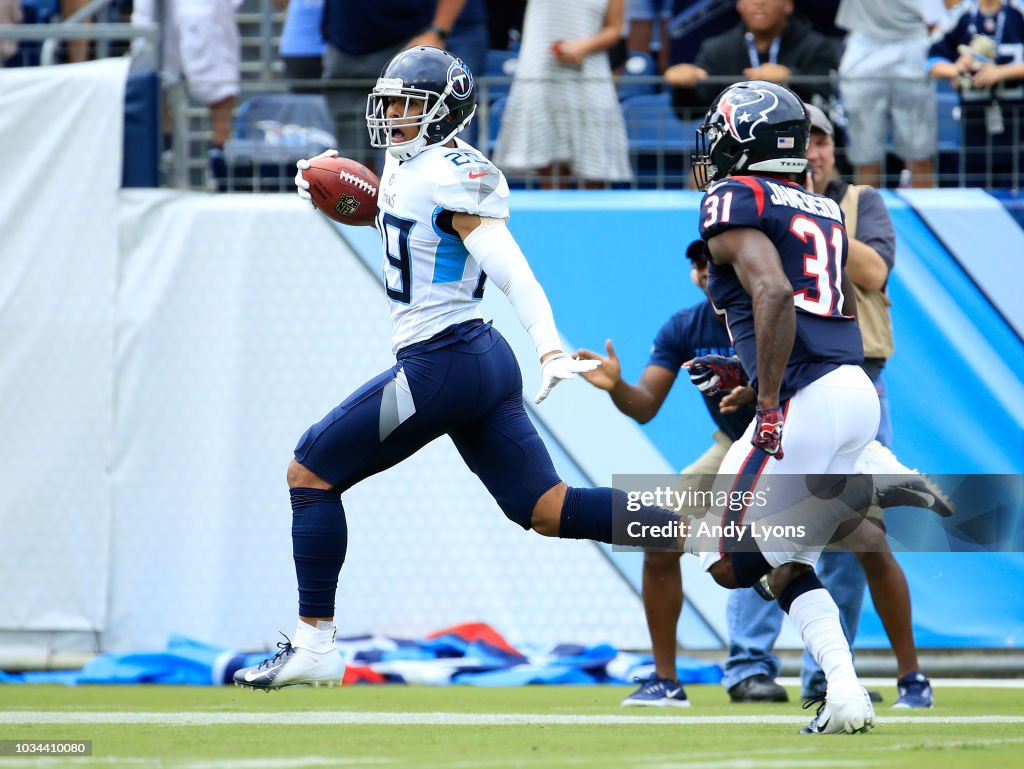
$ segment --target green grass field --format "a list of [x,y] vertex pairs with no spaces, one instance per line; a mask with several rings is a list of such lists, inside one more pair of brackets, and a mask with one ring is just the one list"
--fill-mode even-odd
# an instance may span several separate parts
[[787,705],[731,705],[720,686],[687,686],[694,707],[686,709],[622,709],[616,704],[630,690],[625,687],[442,688],[379,686],[287,690],[270,694],[232,688],[0,686],[0,739],[92,739],[93,757],[0,757],[0,767],[187,767],[191,769],[254,769],[322,767],[563,767],[661,769],[776,769],[780,767],[913,767],[923,769],[1017,769],[1024,765],[1024,689],[937,687],[937,708],[927,712],[892,710],[886,703],[878,707],[879,723],[870,735],[804,736],[797,733],[810,717],[795,701]]

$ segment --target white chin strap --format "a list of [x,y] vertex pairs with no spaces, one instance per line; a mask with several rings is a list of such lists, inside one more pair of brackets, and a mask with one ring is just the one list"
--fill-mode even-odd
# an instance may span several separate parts
[[[419,135],[414,139],[397,144],[388,144],[387,151],[399,161],[406,161],[416,156],[425,149],[428,144],[426,133],[429,124],[421,126]],[[475,115],[476,109],[475,104],[473,110],[457,127],[446,136],[439,140],[436,144],[444,144],[467,126]]]
[[422,151],[427,146],[427,140],[425,134],[425,129],[421,129],[420,133],[415,139],[397,144],[389,144],[387,148],[388,153],[400,161],[405,161],[414,157]]

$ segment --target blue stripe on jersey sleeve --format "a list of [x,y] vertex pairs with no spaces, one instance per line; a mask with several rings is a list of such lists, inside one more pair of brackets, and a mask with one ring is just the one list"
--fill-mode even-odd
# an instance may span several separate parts
[[440,239],[435,256],[434,270],[432,283],[454,283],[462,280],[469,255],[467,250],[459,237],[446,232],[440,229],[437,223],[437,217],[444,209],[440,206],[435,208],[431,218],[433,229]]

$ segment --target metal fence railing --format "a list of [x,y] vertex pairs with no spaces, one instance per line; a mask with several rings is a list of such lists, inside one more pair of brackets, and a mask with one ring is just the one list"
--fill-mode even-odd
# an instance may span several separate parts
[[[680,189],[690,186],[690,155],[694,142],[694,133],[709,96],[734,78],[710,78],[701,92],[674,92],[647,66],[632,74],[629,67],[615,80],[633,180],[608,186],[631,188]],[[915,179],[936,186],[969,186],[1021,189],[1024,173],[1024,99],[1000,101],[1001,125],[993,126],[991,101],[966,102],[944,82],[932,86],[938,137],[932,163],[934,174],[930,180]],[[287,143],[302,147],[302,128],[301,124],[268,125],[267,144],[279,160],[258,172],[229,167],[228,179],[213,179],[209,173],[208,150],[211,133],[207,109],[192,101],[185,86],[178,84],[163,89],[172,129],[171,149],[163,153],[162,184],[181,188],[245,190],[290,189],[294,158],[288,158]],[[238,14],[243,52],[238,104],[240,111],[253,96],[284,94],[304,85],[316,90],[346,84],[342,82],[305,82],[284,80],[276,54],[281,16],[268,0],[246,0]],[[159,26],[101,22],[85,24],[73,20],[58,24],[35,24],[0,27],[0,38],[42,43],[47,62],[53,59],[58,41],[77,39],[124,43],[140,37],[155,43],[160,36]],[[480,105],[475,119],[478,149],[490,155],[498,140],[511,83],[508,62],[515,54],[494,57],[503,67],[477,77]],[[831,110],[839,129],[837,159],[841,170],[849,174],[850,166],[845,161],[840,87],[835,74],[826,78],[795,77],[790,84],[801,93],[817,92],[821,106]],[[545,177],[536,171],[508,175],[513,187],[572,186],[584,182],[570,172],[568,176]],[[883,184],[897,187],[903,166],[900,148],[893,145],[890,137],[884,158]],[[82,15],[96,18],[113,0],[93,0]],[[353,81],[365,93],[372,87],[372,81]],[[97,44],[97,55],[109,50]]]
[[[937,124],[936,149],[932,159],[934,174],[930,186],[969,186],[1020,189],[1024,176],[1024,104],[1004,103],[1002,132],[994,134],[985,120],[985,107],[962,106],[957,93],[941,86],[934,89]],[[679,189],[690,187],[690,159],[696,131],[705,110],[692,98],[675,99],[658,77],[619,77],[615,83],[624,97],[619,103],[627,138],[627,150],[634,180],[613,185],[618,188]],[[491,155],[499,138],[511,77],[485,76],[477,79],[480,102],[476,120],[478,149]],[[189,178],[176,181],[185,186],[204,186],[200,178],[205,164],[203,141],[209,136],[202,109],[186,102],[180,104],[184,118],[179,121],[189,166]],[[265,94],[287,94],[292,87],[311,86],[352,85],[367,93],[372,86],[372,81],[305,82],[277,79],[270,82],[242,83],[241,105],[254,96]],[[283,162],[278,175],[283,182],[270,181],[275,175],[266,169],[261,180],[236,179],[227,186],[232,189],[289,189],[294,169],[293,162]],[[573,185],[584,181],[573,176],[554,178],[542,176],[539,171],[515,174],[505,170],[513,187],[536,188]],[[889,187],[899,186],[903,167],[900,149],[889,139],[883,159],[883,181]],[[846,156],[842,109],[838,103],[822,102],[825,109],[831,109],[839,130],[836,153],[840,171],[850,174]],[[834,81],[803,79],[803,84],[828,85],[828,93],[836,92]],[[285,132],[275,125],[276,134],[268,141],[277,148]],[[301,145],[301,131],[290,132],[292,140]]]

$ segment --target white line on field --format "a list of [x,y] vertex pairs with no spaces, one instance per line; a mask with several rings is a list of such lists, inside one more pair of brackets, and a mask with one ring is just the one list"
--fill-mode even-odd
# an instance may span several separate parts
[[861,759],[830,759],[819,756],[805,760],[782,759],[771,761],[764,761],[749,757],[743,758],[693,761],[691,760],[675,761],[650,765],[654,769],[798,769],[805,767],[812,769],[819,767],[864,767],[874,765]]
[[[392,763],[390,759],[378,758],[312,757],[258,759],[247,758],[233,759],[159,759],[140,757],[75,757],[72,765],[97,765],[121,767],[144,767],[165,766],[177,769],[314,769],[318,767],[352,767],[375,766]],[[66,757],[32,757],[0,758],[0,766],[33,767],[44,769],[55,767],[66,769],[69,763]]]
[[[383,712],[311,711],[214,713],[210,712],[95,712],[73,711],[0,711],[0,724],[147,724],[177,726],[256,725],[286,725],[297,726],[320,725],[463,726],[481,725],[494,726],[537,725],[645,725],[778,724],[803,724],[809,719],[802,715],[697,716],[583,715],[507,713]],[[887,716],[878,719],[879,724],[1024,724],[1024,716],[997,715],[971,716],[910,715]]]
[[[930,678],[933,689],[956,688],[1009,688],[1013,689],[1024,688],[1024,678]],[[864,686],[870,688],[883,688],[888,686],[895,689],[896,675],[889,678],[879,677],[859,677],[859,682]],[[778,677],[777,682],[784,686],[801,686],[801,679],[797,677]]]

